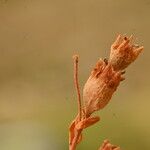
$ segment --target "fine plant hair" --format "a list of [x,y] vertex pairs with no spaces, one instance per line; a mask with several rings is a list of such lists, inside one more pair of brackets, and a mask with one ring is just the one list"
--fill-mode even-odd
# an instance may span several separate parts
[[[118,35],[114,43],[111,45],[110,52],[108,59],[102,59],[100,58],[97,62],[95,66],[92,70],[90,75],[84,86],[83,91],[82,100],[81,102],[81,97],[79,84],[78,79],[78,63],[79,59],[78,55],[74,55],[73,57],[74,63],[74,82],[77,93],[78,111],[77,115],[73,121],[71,123],[69,127],[69,150],[76,150],[77,146],[81,141],[83,139],[82,134],[83,130],[93,125],[99,121],[101,117],[97,116],[93,116],[94,112],[103,109],[109,102],[112,96],[116,90],[120,83],[120,82],[124,80],[123,74],[125,74],[125,69],[133,62],[134,62],[141,52],[143,51],[144,47],[136,44],[134,44],[134,40],[132,35],[129,37],[122,35]],[[104,141],[98,150],[121,150],[120,147],[111,144],[108,140],[104,140]]]

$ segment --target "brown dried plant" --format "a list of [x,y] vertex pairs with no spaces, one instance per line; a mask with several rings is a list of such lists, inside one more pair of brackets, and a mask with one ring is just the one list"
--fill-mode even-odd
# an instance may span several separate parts
[[[101,60],[103,59],[99,59],[91,73],[87,81],[84,86],[83,91],[83,95],[82,104],[81,102],[81,98],[79,85],[78,80],[78,56],[76,55],[73,57],[74,61],[74,80],[78,98],[78,113],[76,117],[71,124],[69,128],[69,150],[75,150],[77,146],[77,144],[79,144],[82,139],[82,131],[86,128],[96,123],[100,120],[99,116],[92,116],[92,114],[96,111],[100,110],[106,106],[110,100],[113,94],[116,90],[120,83],[120,82],[124,80],[123,74],[125,73],[124,69],[125,69],[136,59],[143,49],[143,46],[139,46],[133,43],[133,36],[128,37],[120,35],[119,35],[113,44],[112,44],[110,52],[110,56],[108,60],[107,59]],[[99,150],[120,150],[120,148],[111,144],[108,140],[105,140]],[[82,105],[83,102],[83,107]]]

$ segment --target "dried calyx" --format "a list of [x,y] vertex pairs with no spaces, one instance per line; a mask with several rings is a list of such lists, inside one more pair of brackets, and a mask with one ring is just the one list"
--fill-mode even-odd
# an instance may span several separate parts
[[135,61],[138,56],[142,51],[144,47],[133,43],[133,37],[132,35],[129,37],[119,35],[113,44],[112,43],[111,49],[109,61],[112,65],[115,71],[116,70],[122,70],[124,69],[134,61]]
[[95,68],[93,70],[89,78],[85,84],[83,91],[83,99],[86,116],[90,116],[94,111],[97,111],[103,108],[104,108],[111,98],[113,94],[116,90],[121,80],[122,81],[124,79],[120,71],[115,71],[110,63],[105,63],[101,58],[97,63]]

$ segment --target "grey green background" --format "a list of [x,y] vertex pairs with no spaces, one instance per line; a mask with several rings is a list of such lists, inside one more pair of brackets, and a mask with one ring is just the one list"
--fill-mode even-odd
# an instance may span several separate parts
[[150,150],[150,144],[150,71],[149,67],[150,63],[150,44],[149,40],[150,30],[150,0],[0,0],[0,150],[68,150],[68,125],[75,116],[77,111],[76,104],[76,96],[73,84],[73,71],[72,56],[75,52],[80,55],[79,77],[82,88],[89,75],[91,69],[99,58],[108,57],[111,43],[113,42],[118,33],[126,34],[128,35],[132,34],[137,37],[136,41],[145,47],[144,51],[136,62],[131,65],[127,70],[126,79],[120,86],[107,107],[101,111],[97,113],[101,117],[101,121],[84,132],[84,137],[83,141],[78,148],[78,150],[97,150],[102,141],[107,138],[113,143],[122,147],[122,150]]

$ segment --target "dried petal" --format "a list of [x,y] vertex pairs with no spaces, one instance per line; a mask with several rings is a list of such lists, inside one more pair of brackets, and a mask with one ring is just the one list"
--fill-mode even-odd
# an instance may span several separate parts
[[116,40],[112,45],[111,47],[111,51],[109,61],[112,65],[115,70],[122,70],[124,69],[134,61],[135,61],[135,60],[142,51],[144,48],[143,46],[139,47],[138,45],[132,44],[132,40],[133,38],[132,36],[128,37],[130,38],[126,37],[119,35]]
[[115,71],[114,71],[112,66],[110,64],[106,65],[106,63],[102,60],[100,59],[96,65],[89,78],[85,84],[83,91],[83,97],[84,107],[86,116],[90,116],[90,114],[97,110],[101,109],[106,106],[107,102],[108,103],[117,87],[122,79],[121,74],[121,72]]

